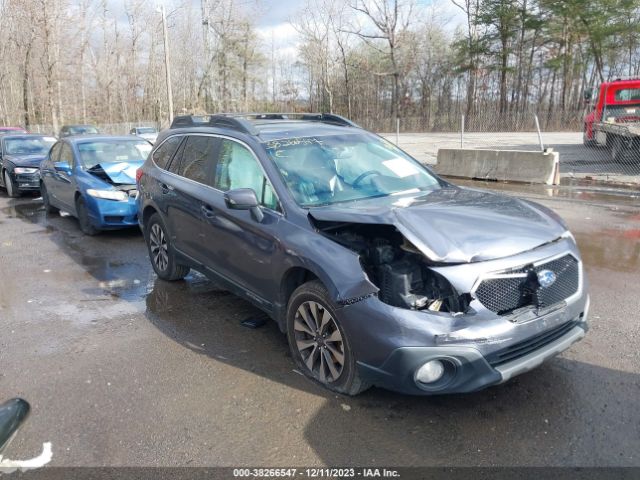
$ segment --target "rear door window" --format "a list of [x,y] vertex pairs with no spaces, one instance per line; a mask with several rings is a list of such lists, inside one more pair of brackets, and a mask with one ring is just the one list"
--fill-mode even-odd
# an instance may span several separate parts
[[175,153],[183,138],[182,136],[171,136],[164,142],[153,152],[152,157],[154,163],[159,167],[163,169],[167,169],[167,165]]
[[217,139],[215,137],[192,135],[187,138],[181,157],[181,160],[178,174],[184,177],[202,184],[208,185],[210,183],[215,157],[214,155],[217,143]]

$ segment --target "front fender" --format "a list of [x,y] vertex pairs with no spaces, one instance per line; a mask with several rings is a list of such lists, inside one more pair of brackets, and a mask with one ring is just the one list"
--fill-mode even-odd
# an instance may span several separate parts
[[303,228],[288,222],[283,222],[287,229],[282,236],[284,249],[286,255],[279,276],[280,280],[286,276],[286,272],[292,268],[299,267],[311,271],[325,285],[332,300],[338,305],[342,305],[354,299],[377,293],[379,289],[371,283],[368,277],[362,268],[359,257],[357,253],[319,234],[314,234]]

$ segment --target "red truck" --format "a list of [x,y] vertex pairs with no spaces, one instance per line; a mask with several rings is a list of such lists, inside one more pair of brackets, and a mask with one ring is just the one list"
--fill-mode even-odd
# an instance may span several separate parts
[[585,116],[584,123],[583,139],[585,146],[602,146],[610,149],[613,161],[620,162],[630,159],[636,162],[640,161],[640,79],[618,79],[610,82],[604,82],[597,89],[585,91],[585,99],[588,103],[590,112]]

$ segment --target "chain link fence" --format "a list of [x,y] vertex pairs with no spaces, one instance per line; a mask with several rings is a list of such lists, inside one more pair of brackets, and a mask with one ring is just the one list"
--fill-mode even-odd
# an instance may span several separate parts
[[[561,177],[591,179],[623,184],[640,185],[640,151],[637,144],[621,158],[614,158],[610,146],[605,147],[586,145],[583,138],[584,120],[584,111],[566,112],[553,116],[546,112],[540,113],[533,111],[502,115],[486,110],[469,117],[459,115],[454,123],[451,115],[445,115],[444,119],[427,121],[422,117],[409,117],[400,119],[399,126],[388,119],[382,121],[383,125],[376,125],[383,135],[420,160],[428,164],[435,164],[439,148],[465,148],[538,151],[550,148],[559,153]],[[372,122],[361,122],[365,125]]]

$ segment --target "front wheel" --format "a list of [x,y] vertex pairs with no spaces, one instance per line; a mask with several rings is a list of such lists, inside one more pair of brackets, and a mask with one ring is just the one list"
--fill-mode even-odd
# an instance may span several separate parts
[[41,182],[40,190],[43,203],[46,213],[50,213],[50,214],[59,212],[58,208],[51,205],[50,200],[46,186],[44,182]]
[[300,286],[293,293],[288,303],[287,316],[287,335],[292,355],[298,366],[305,375],[320,383],[325,387],[336,392],[348,395],[357,395],[370,386],[360,378],[354,356],[344,330],[341,326],[327,291],[320,281],[311,281]]
[[19,192],[17,186],[13,180],[12,180],[10,175],[8,171],[6,169],[4,172],[4,182],[8,197],[16,198],[19,197]]
[[82,197],[78,197],[76,201],[76,212],[80,227],[83,233],[89,236],[95,236],[100,231],[92,225],[89,214],[87,206],[85,201]]
[[168,231],[162,219],[159,214],[154,213],[149,219],[145,227],[145,238],[147,243],[149,255],[153,268],[158,277],[164,280],[171,281],[183,279],[190,271],[189,267],[176,263],[175,255],[172,248]]

